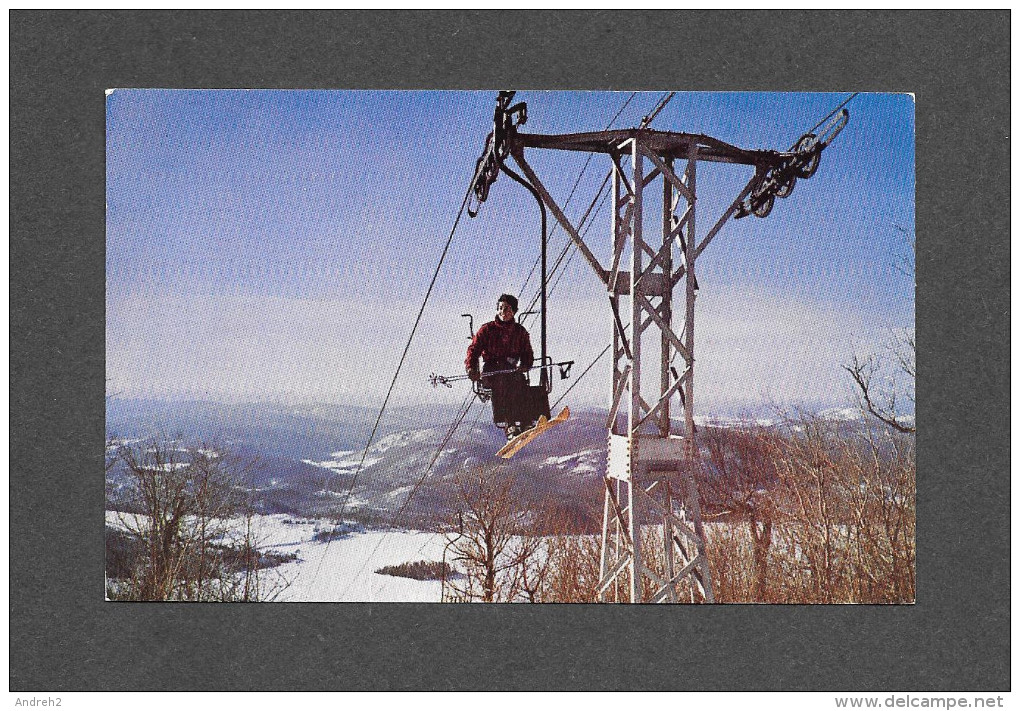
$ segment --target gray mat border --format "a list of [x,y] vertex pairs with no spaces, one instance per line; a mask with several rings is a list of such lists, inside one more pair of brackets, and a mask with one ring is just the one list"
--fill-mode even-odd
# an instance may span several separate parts
[[[1009,661],[1009,12],[403,12],[10,12],[10,473],[10,690],[103,690],[616,689],[668,690],[1009,690]],[[397,604],[189,605],[103,603],[102,460],[104,409],[104,89],[110,87],[452,88],[911,91],[917,96],[917,341],[919,345],[918,604],[907,607],[770,607],[452,606]]]

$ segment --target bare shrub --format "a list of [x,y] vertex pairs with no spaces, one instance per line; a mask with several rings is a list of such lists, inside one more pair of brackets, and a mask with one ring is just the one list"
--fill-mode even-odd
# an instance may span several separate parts
[[845,425],[802,414],[789,422],[789,432],[777,457],[784,520],[781,535],[783,549],[788,559],[785,574],[789,587],[785,592],[797,602],[910,602],[914,601],[915,511],[915,465],[913,436],[884,429],[849,430]]
[[[835,421],[799,413],[777,427],[751,426],[721,430],[706,428],[701,437],[706,467],[699,487],[716,602],[764,603],[911,603],[915,596],[915,436],[880,427]],[[459,483],[463,508],[447,531],[449,560],[463,573],[463,578],[444,580],[444,600],[502,602],[596,602],[600,575],[601,537],[579,533],[571,520],[532,516],[518,494],[512,470],[494,466],[467,473]],[[644,577],[643,596],[647,600],[671,575],[660,528],[649,519],[642,525],[642,559],[652,575]],[[701,599],[695,586],[684,580],[671,599],[690,603]],[[616,582],[622,593],[628,586],[626,572]]]
[[452,576],[453,570],[450,565],[444,562],[420,560],[397,565],[385,566],[374,571],[379,574],[408,578],[418,580],[443,580]]
[[732,525],[728,522],[717,522],[705,526],[707,545],[711,552],[710,557],[713,579],[715,601],[722,603],[735,603],[764,602],[763,596],[768,593],[761,592],[755,578],[752,548],[747,528],[739,525]]
[[715,600],[722,602],[807,603],[906,603],[915,599],[915,463],[913,435],[881,427],[834,421],[806,414],[788,416],[780,429],[757,427],[725,432],[707,430],[702,437],[709,466],[702,488],[704,509],[713,511],[705,528],[713,573]]
[[769,554],[773,541],[773,529],[776,512],[771,492],[778,480],[776,456],[779,450],[777,435],[767,428],[756,426],[746,428],[708,428],[701,434],[701,441],[708,455],[706,464],[710,472],[703,478],[701,496],[707,499],[705,509],[715,509],[715,514],[706,518],[723,518],[738,526],[746,526],[747,536],[741,542],[738,536],[730,536],[730,544],[750,545],[752,567],[750,598],[757,601],[767,601]]
[[545,557],[547,564],[539,602],[576,603],[597,603],[597,586],[600,579],[600,542],[598,536],[557,534],[549,536],[545,539]]
[[256,463],[239,459],[210,446],[185,447],[171,438],[119,447],[117,457],[124,466],[131,482],[128,507],[132,512],[119,515],[127,540],[117,550],[134,550],[129,559],[116,561],[124,576],[108,581],[108,597],[115,600],[255,601],[274,597],[286,583],[278,578],[268,582],[262,570],[278,563],[260,551],[254,527],[254,504],[251,488],[246,484]]
[[576,534],[577,521],[568,509],[565,513],[547,509],[538,514],[528,509],[517,489],[516,477],[513,468],[495,465],[476,469],[463,475],[458,482],[461,509],[444,531],[447,537],[447,556],[463,576],[444,579],[443,599],[448,601],[515,602],[595,602],[595,586],[599,578],[599,542],[596,536]]

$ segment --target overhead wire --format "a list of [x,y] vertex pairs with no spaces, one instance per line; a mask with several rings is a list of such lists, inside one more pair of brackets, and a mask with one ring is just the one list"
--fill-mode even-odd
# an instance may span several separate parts
[[[574,247],[571,251],[560,267],[559,260],[550,274],[555,274],[555,280],[549,287],[549,296],[553,293],[564,275],[573,259],[578,253],[578,251],[571,241],[565,248],[559,259],[562,260],[563,255],[565,255],[569,247]],[[578,228],[582,238],[586,236],[589,231],[609,199],[611,193],[607,192],[601,197],[601,201],[592,216],[582,228],[580,222]]]
[[821,126],[839,111],[843,108],[853,99],[861,93],[859,92],[854,92],[845,100],[811,128],[805,133],[812,133]]
[[[578,223],[576,228],[582,238],[586,237],[609,198],[610,192],[604,192],[613,173],[612,167],[607,173],[592,201]],[[572,239],[568,240],[549,275],[556,274],[556,279],[549,288],[547,296],[551,295],[560,281],[578,250]],[[613,345],[609,344],[602,351],[571,384],[550,407],[553,411],[594,367]],[[669,92],[664,94],[640,123],[641,130],[647,128],[661,112],[677,92]],[[552,495],[551,489],[547,488],[540,501],[540,511],[546,511]],[[566,262],[562,262],[564,254],[573,247]],[[537,295],[532,301],[532,308],[537,299]]]
[[[678,92],[665,92],[656,103],[648,114],[641,119],[640,128],[647,128]],[[603,180],[595,196],[579,222],[577,228],[580,232],[581,226],[585,223],[606,187],[612,175],[612,169],[610,169]],[[574,247],[576,253],[576,247],[569,238],[556,260],[547,278],[551,277],[556,272],[570,248]],[[634,92],[606,126],[607,131],[638,92]],[[538,299],[537,294],[531,301],[526,311],[531,311]],[[582,174],[595,154],[591,153],[582,170]],[[579,176],[573,187],[576,188],[581,176]],[[601,210],[601,204],[592,218]],[[569,256],[574,257],[574,251]],[[518,293],[523,293],[523,289]],[[571,196],[574,194],[572,189]],[[534,271],[534,265],[531,270]]]
[[394,530],[398,521],[413,499],[421,485],[429,475],[456,431],[474,403],[476,395],[473,390],[470,390],[459,408],[457,414],[420,477],[414,482],[408,495],[386,525],[382,535],[369,555],[363,562],[361,567],[358,571],[348,582],[343,593],[349,590],[354,580],[358,579],[375,557],[388,535]]
[[[825,123],[851,102],[855,98],[862,92],[854,92],[809,129],[804,133],[810,134]],[[674,362],[679,352],[674,350],[669,362],[671,366]],[[605,353],[603,352],[599,357]]]
[[[612,342],[605,347],[553,404],[550,409],[555,409],[559,404],[580,382],[605,355],[612,347]],[[807,133],[811,133],[816,129],[827,121],[859,94],[859,92],[855,92],[810,129]],[[662,102],[661,106],[657,106],[646,118],[648,123],[659,113],[668,101],[667,99]],[[645,128],[647,124],[643,121],[641,126]],[[629,324],[623,328],[625,332],[629,326]],[[676,357],[675,351],[672,358]],[[668,97],[672,98],[673,93]],[[551,288],[550,293],[554,290]],[[672,363],[673,359],[669,362]]]
[[[458,415],[443,441],[423,474],[415,484],[410,495],[395,515],[394,521],[407,505],[416,489],[425,479],[437,460],[439,456],[470,409],[471,404],[473,404],[473,397],[463,412]],[[557,406],[580,382],[605,355],[613,345],[610,342],[595,358],[554,403],[553,408]],[[648,115],[644,117],[641,123],[641,128],[646,128],[665,107],[677,92],[670,92],[662,98]],[[576,245],[574,251],[567,260],[564,265],[563,260],[564,256],[571,246],[574,246],[572,241],[568,241],[566,245],[554,264],[550,274],[556,274],[562,263],[564,272],[576,252]],[[855,92],[834,109],[826,116],[809,130],[808,133],[812,132],[824,123],[857,96],[861,92]],[[597,193],[592,203],[589,207],[581,221],[578,229],[580,229],[597,201],[598,201],[606,183],[605,180]],[[573,186],[565,204],[569,203],[577,187],[584,172],[589,165],[591,156],[589,156],[589,160],[585,162],[584,166]],[[537,262],[533,265],[519,293],[522,293],[527,286],[537,266]],[[610,126],[634,97],[636,92],[632,94],[610,122]],[[595,211],[595,215],[599,214],[604,204],[604,200],[599,205],[597,210]],[[550,290],[554,289],[556,284],[558,284],[563,272],[557,276],[557,279]],[[377,551],[383,540],[380,540],[375,549]],[[532,302],[532,307],[537,299],[536,297]],[[467,200],[467,195],[465,198],[465,205]],[[418,326],[416,320],[415,328]],[[458,215],[458,222],[461,216]],[[444,258],[446,250],[444,248]],[[547,280],[550,275],[546,275]],[[447,247],[450,245],[448,240]],[[431,284],[429,290],[431,293]],[[461,209],[463,212],[463,204]],[[589,223],[586,227],[590,227]],[[588,231],[585,228],[585,233]],[[365,565],[369,564],[366,561]]]
[[[574,247],[573,242],[568,240],[563,247],[553,264],[546,278],[547,282],[552,275],[556,275],[559,270],[561,275],[560,267],[571,248]],[[607,181],[604,181],[602,186],[591,204],[579,223],[577,229],[581,229],[587,221],[587,226],[590,226],[591,222],[587,220],[595,203],[600,197]],[[536,293],[531,300],[529,305],[525,311],[528,314],[534,315],[533,310],[539,298],[540,294]],[[527,321],[527,314],[521,320],[522,326]],[[574,252],[570,253],[571,258],[576,252],[576,246]],[[592,217],[593,218],[598,215],[598,210]]]
[[[387,406],[432,292],[471,194],[479,168],[471,182],[462,202],[448,237],[403,351],[363,452],[357,468],[352,476],[339,511],[335,517],[340,523],[349,502],[358,478],[362,470],[370,447],[374,440]],[[419,487],[431,471],[446,445],[447,445],[466,415],[474,401],[474,392],[472,391],[458,410],[458,414],[422,475],[415,483],[409,495],[391,519],[391,527],[408,505]],[[657,104],[652,113],[642,121],[643,128],[662,110],[676,92],[672,92]],[[313,578],[317,577],[325,560],[331,538],[329,537]],[[608,127],[614,122],[638,92],[633,92],[621,108],[610,121]],[[365,562],[366,567],[385,539],[385,532],[372,554]],[[590,215],[595,200],[584,215]],[[580,182],[580,174],[570,195]],[[584,372],[581,377],[592,368],[594,361]],[[607,181],[604,182],[598,193],[601,193]],[[562,260],[562,256],[557,262],[557,267]],[[522,291],[530,278],[529,274]],[[573,244],[568,241],[567,249]],[[590,160],[585,163],[586,168]]]
[[555,402],[550,409],[554,409],[566,396],[609,350],[613,346],[610,342],[603,350],[586,368],[574,381]]
[[470,193],[470,188],[462,203],[456,219],[452,228],[417,315],[382,404],[357,469],[351,480],[344,503],[341,508],[341,516],[358,477],[362,469],[367,455],[368,449],[373,441],[407,355],[442,266],[444,262]]
[[[478,409],[474,419],[469,426],[469,430],[473,430],[477,425],[484,411],[483,409]],[[428,546],[432,543],[432,538],[428,539],[420,545],[415,555],[421,555]],[[382,540],[385,540],[385,532],[384,535],[373,551],[368,560],[374,558],[375,554],[381,546]],[[392,521],[387,525],[387,532],[392,530],[396,524]],[[359,572],[359,575],[367,566],[367,561]],[[439,451],[441,451],[445,444],[441,444]],[[349,589],[349,586],[344,590]],[[422,481],[425,480],[423,476]]]
[[[453,235],[462,216],[464,208],[469,200],[475,181],[481,168],[480,166],[476,171],[475,179],[472,180],[454,224],[440,260],[428,289],[419,314],[407,343],[395,374],[375,425],[369,439],[369,443],[374,439],[375,433],[400,371],[425,307],[452,240]],[[462,414],[460,414],[447,434],[425,472],[416,484],[402,506],[394,517],[394,521],[404,509],[415,493],[417,488],[431,470],[442,449],[452,436],[469,409],[470,409],[470,401]],[[341,514],[345,508],[367,455],[368,446],[366,446],[359,466],[351,480],[345,499],[341,507]],[[542,216],[543,222],[543,232],[545,231],[544,222],[545,222],[544,205],[536,191],[522,178],[516,175],[504,166],[502,170],[533,192],[543,210]],[[617,115],[625,108],[630,98]],[[471,401],[473,403],[473,391]],[[634,94],[629,97],[633,98]]]
[[[351,478],[338,512],[335,516],[337,523],[341,523],[358,478],[363,468],[370,447],[374,440],[385,411],[428,302],[462,217],[481,167],[478,167],[463,199],[435,269],[397,366],[362,454],[357,468]],[[324,552],[312,580],[317,577],[325,556]],[[332,537],[325,542],[327,551]]]
[[[474,401],[474,394],[472,390],[471,398],[463,412],[458,415],[443,441],[437,449],[435,454],[426,469],[413,487],[409,495],[391,520],[390,529],[394,524],[395,522],[411,500],[416,492],[418,488],[431,471],[439,456],[452,437],[469,410]],[[429,293],[430,294],[439,270],[445,258],[446,253],[452,240],[453,233],[462,215],[465,205],[466,205],[471,193],[471,189],[470,186],[462,204],[450,236],[444,249],[443,254],[437,267],[425,299],[427,301]],[[637,92],[632,92],[632,93],[613,117],[607,126],[607,128],[611,126],[614,121],[618,118],[633,99]],[[415,330],[420,320],[421,312],[419,312],[419,316],[412,331],[411,338],[408,339],[408,343],[405,347],[404,355],[402,356],[400,365],[402,365]],[[531,277],[538,263],[538,259],[533,266],[525,283],[521,290],[523,291]],[[390,393],[396,380],[396,375],[391,383],[390,390],[387,394],[386,402],[384,400],[383,410],[384,410],[389,397]],[[381,545],[386,535],[385,532],[382,538],[381,538],[369,559],[370,560]],[[578,177],[571,192],[571,197],[580,182],[584,169],[582,169],[582,173]],[[356,480],[357,473],[352,479],[350,487],[348,489],[348,499],[353,489],[353,487]],[[585,213],[586,218],[591,212],[593,206],[594,208],[594,200],[592,204]],[[608,180],[608,175],[599,192],[603,190]],[[369,440],[370,442],[374,438],[375,428],[374,428]],[[367,454],[367,446],[362,458],[362,464]],[[585,168],[586,168],[592,157],[591,154],[585,164]],[[382,415],[382,411],[381,409],[379,418],[377,418],[376,427],[378,426],[378,422]],[[656,113],[661,110],[662,106],[658,106],[655,112]],[[557,266],[562,260],[562,254],[557,262]],[[567,248],[572,243],[568,241]],[[521,178],[515,178],[520,182],[521,182]],[[358,473],[361,469],[361,465],[359,465]],[[424,310],[424,304],[423,302],[422,311]],[[364,565],[367,566],[368,562],[366,561]],[[565,247],[563,254],[567,251]],[[510,177],[515,177],[512,173]],[[320,568],[321,566],[322,560],[320,560]],[[472,185],[473,187],[474,180],[472,180]],[[399,370],[400,366],[398,366],[398,374]],[[596,195],[596,200],[599,198]],[[345,505],[347,500],[345,499]]]
[[[447,424],[442,425],[442,427],[449,428],[454,428],[459,425],[463,418],[465,413],[461,411],[466,407],[470,408],[471,403],[468,401],[474,398],[474,391],[469,391],[465,398],[458,407],[453,419]],[[311,579],[314,582],[322,566],[332,538],[327,538],[325,548],[323,552],[323,557],[320,561]],[[392,525],[392,517],[391,521],[388,525]],[[351,586],[348,584],[347,589]],[[447,430],[448,435],[450,430]]]
[[659,102],[648,115],[643,118],[640,127],[646,129],[672,99],[677,94],[675,90],[664,95]]
[[[605,189],[612,174],[612,168],[607,173],[600,187],[588,208],[582,217],[578,225],[579,232],[590,214],[592,216],[591,221],[583,228],[585,234],[600,212],[605,203],[608,195],[602,197],[602,193]],[[558,283],[577,250],[572,240],[568,240],[560,254],[555,261],[553,267],[550,271],[549,278],[560,270],[560,272],[556,277],[556,281],[554,285]],[[676,91],[664,93],[649,112],[642,120],[640,124],[641,128],[647,128],[662,111],[677,93]],[[562,270],[559,269],[564,257],[571,248],[574,248]],[[537,301],[538,297],[537,294],[531,301],[527,311],[531,311]],[[591,212],[600,197],[602,200],[595,212],[593,216]],[[609,127],[622,112],[622,108],[610,122]],[[633,93],[627,103],[634,97]],[[548,292],[552,293],[552,287]],[[523,324],[525,319],[521,319]]]
[[[589,153],[563,205],[564,210],[569,205],[581,180],[594,157],[594,153]],[[625,101],[618,111],[614,115],[607,124],[605,130],[609,130],[613,124],[635,97],[637,93],[635,90]],[[533,263],[525,281],[517,293],[519,295],[523,293],[540,262],[540,255]],[[559,226],[559,222],[554,222],[553,226],[549,233],[548,237],[551,238]],[[569,237],[568,244],[570,244]]]
[[[590,371],[612,346],[610,342],[603,350],[585,369],[571,384],[552,405],[550,409],[554,409],[585,376]],[[565,273],[572,259],[579,251],[575,248],[570,255],[557,277],[555,282],[549,287],[549,295],[553,293],[560,280]],[[603,198],[595,213],[596,216],[600,213],[609,197],[608,192]],[[594,221],[594,218],[585,228],[582,237],[586,235]],[[624,328],[625,332],[629,327],[628,323]]]
[[[610,170],[602,182],[591,203],[582,216],[576,228],[582,235],[586,235],[594,221],[594,217],[598,214],[605,202],[604,198],[596,210],[596,205],[605,190],[612,173]],[[556,280],[548,291],[547,296],[555,287],[570,261],[576,253],[576,247],[564,264],[564,258],[574,243],[569,237],[549,272],[543,274],[544,283],[538,289],[546,287],[551,276],[558,273]],[[564,203],[564,208],[568,205],[595,154],[589,154]],[[635,97],[637,92],[633,92],[605,126],[607,131]],[[542,203],[533,186],[525,183],[519,176],[515,176],[511,171],[507,170],[508,175],[524,185],[540,202],[540,207]],[[551,493],[547,490],[539,501],[539,513],[546,511]],[[526,280],[519,293],[523,293],[533,274],[538,263],[538,259],[532,267]],[[671,96],[658,103],[652,113],[657,114],[666,104]],[[526,311],[531,311],[542,294],[540,290],[533,298],[530,305]],[[527,320],[527,314],[521,320],[522,324]],[[543,303],[543,322],[545,316]],[[554,229],[560,225],[556,223]],[[560,266],[565,267],[562,271]],[[548,235],[545,241],[548,242]],[[558,404],[560,400],[555,403]]]

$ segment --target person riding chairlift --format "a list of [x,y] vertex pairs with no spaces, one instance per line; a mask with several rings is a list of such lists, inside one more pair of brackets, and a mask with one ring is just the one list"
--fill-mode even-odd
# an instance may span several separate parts
[[[481,379],[482,385],[492,391],[493,419],[496,426],[505,429],[508,441],[532,425],[523,405],[527,400],[528,383],[525,375],[533,365],[534,356],[528,331],[515,320],[519,301],[512,295],[504,294],[498,298],[496,320],[480,326],[467,350],[465,366],[469,378],[473,381]],[[479,359],[484,361],[483,369],[479,372]]]

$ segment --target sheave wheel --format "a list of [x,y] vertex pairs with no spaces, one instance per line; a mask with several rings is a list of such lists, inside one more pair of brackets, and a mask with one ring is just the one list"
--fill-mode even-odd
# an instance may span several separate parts
[[814,134],[804,134],[794,148],[799,155],[797,161],[797,170],[798,176],[805,179],[813,176],[819,165],[821,152],[817,138]]
[[757,217],[762,218],[767,217],[773,208],[775,201],[775,195],[769,194],[756,200],[752,200],[751,208],[753,212]]

